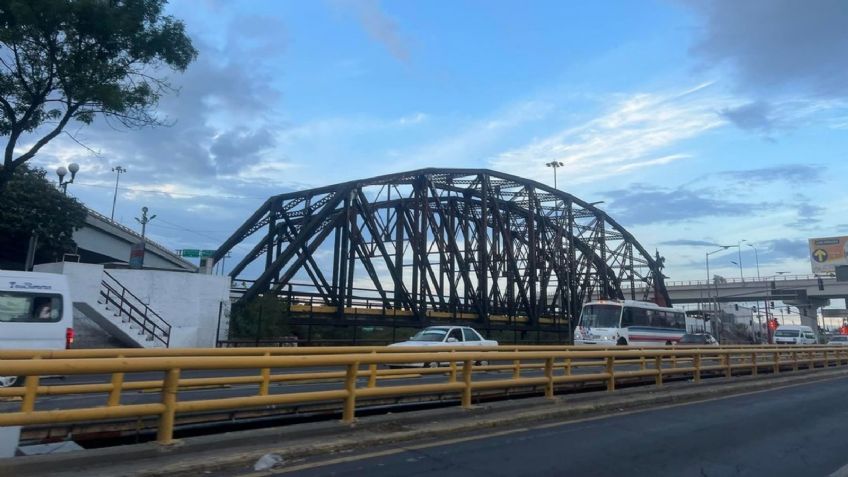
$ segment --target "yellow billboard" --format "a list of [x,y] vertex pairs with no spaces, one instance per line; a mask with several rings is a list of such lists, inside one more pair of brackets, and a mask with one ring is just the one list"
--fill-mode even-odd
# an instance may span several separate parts
[[841,237],[819,238],[809,239],[810,256],[812,267],[813,274],[835,274],[835,266],[848,265],[848,237],[843,236]]

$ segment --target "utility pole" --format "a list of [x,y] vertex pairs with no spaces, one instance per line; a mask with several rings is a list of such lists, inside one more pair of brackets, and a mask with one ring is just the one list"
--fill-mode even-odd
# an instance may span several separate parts
[[113,167],[111,171],[116,172],[116,181],[114,193],[113,197],[113,201],[110,219],[114,222],[114,217],[118,187],[119,179],[121,174],[128,171],[120,165],[119,166]]

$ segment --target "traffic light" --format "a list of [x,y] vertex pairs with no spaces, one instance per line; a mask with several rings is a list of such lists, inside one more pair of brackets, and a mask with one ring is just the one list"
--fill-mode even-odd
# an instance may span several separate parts
[[823,279],[820,277],[818,277],[817,280],[818,289],[819,291],[823,291],[824,289]]
[[775,330],[778,326],[777,320],[775,319],[770,319],[768,323],[768,328],[772,330]]
[[758,308],[756,305],[752,307],[752,311],[753,313],[757,313],[758,309]]
[[770,301],[772,302],[769,302],[769,306],[772,310],[773,309],[775,308],[775,304],[774,301]]
[[738,304],[734,304],[735,311],[739,311],[739,306]]

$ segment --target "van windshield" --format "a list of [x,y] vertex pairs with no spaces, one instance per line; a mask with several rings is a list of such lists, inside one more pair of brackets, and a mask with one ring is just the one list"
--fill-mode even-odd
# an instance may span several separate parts
[[777,337],[799,337],[799,333],[801,333],[797,330],[784,330],[778,329],[775,333],[776,338]]
[[62,299],[60,295],[9,291],[1,291],[0,296],[0,322],[59,322],[62,315]]

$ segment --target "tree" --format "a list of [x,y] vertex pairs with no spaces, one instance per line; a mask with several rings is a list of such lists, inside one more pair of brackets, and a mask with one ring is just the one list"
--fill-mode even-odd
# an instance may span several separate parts
[[[161,95],[173,90],[165,77],[157,75],[164,66],[176,71],[184,71],[198,54],[180,21],[162,13],[167,0],[0,0],[0,134],[7,137],[3,163],[0,167],[0,192],[16,169],[34,156],[46,144],[60,134],[71,120],[89,125],[99,114],[129,128],[163,124],[153,111]],[[34,142],[25,144],[21,153],[15,149],[23,144],[22,135],[33,132]]]
[[0,196],[0,268],[18,267],[23,264],[30,236],[34,233],[38,238],[38,257],[42,260],[54,260],[60,258],[63,253],[75,251],[75,244],[72,239],[73,232],[84,225],[87,211],[77,200],[66,196],[45,178],[47,173],[44,169],[32,169],[25,164],[16,169],[7,185],[5,193]]

